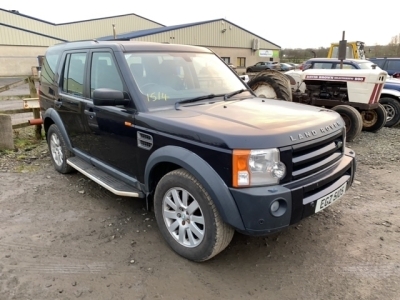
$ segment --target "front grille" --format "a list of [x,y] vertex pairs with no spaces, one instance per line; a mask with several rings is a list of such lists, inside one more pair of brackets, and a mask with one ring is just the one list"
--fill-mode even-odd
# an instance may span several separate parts
[[[341,131],[335,134],[332,134],[319,140],[315,140],[292,146],[288,152],[291,152],[291,161],[290,174],[287,175],[292,178],[287,178],[287,181],[292,181],[297,180],[318,172],[333,164],[342,157],[344,149],[344,139],[343,132]],[[288,155],[285,156],[289,159]]]

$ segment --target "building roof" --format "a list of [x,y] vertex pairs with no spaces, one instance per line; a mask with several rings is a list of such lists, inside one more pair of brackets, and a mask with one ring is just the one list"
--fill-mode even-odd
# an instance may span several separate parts
[[[215,19],[206,21],[190,23],[178,25],[160,27],[158,28],[148,29],[142,30],[121,34],[116,35],[116,40],[128,40],[145,36],[166,32],[174,30],[187,28],[189,27],[201,25],[218,21],[223,21],[235,26],[242,30],[247,32],[279,48],[281,48],[280,46],[245,29],[223,18]],[[111,35],[109,36],[101,37],[96,40],[113,40],[115,36]]]
[[36,35],[38,35],[44,37],[49,38],[63,42],[67,42],[67,40],[61,39],[60,38],[48,35],[26,29],[10,25],[4,23],[0,23],[0,26],[3,26],[8,27],[13,29],[22,31]]
[[27,15],[23,14],[16,10],[8,10],[1,8],[0,9],[0,10],[26,18],[27,18],[40,22],[55,26],[62,25],[72,24],[85,22],[92,21],[107,19],[120,17],[127,16],[135,16],[149,21],[164,27],[165,25],[159,23],[141,16],[133,13],[120,15],[110,16],[106,17],[89,19],[71,22],[61,23],[54,23],[50,22],[37,18]]

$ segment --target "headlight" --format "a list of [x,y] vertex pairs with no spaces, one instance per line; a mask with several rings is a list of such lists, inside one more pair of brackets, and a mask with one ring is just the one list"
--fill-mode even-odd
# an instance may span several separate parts
[[251,150],[233,150],[233,186],[235,187],[254,186],[278,184],[281,179],[286,175],[286,167],[280,160],[280,153],[278,149],[274,148],[275,149]]

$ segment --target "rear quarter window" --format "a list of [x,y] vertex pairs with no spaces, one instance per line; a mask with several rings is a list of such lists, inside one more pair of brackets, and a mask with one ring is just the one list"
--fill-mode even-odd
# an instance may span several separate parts
[[52,83],[54,79],[54,77],[56,70],[61,54],[59,51],[49,50],[48,50],[45,55],[41,69],[41,81],[47,83]]

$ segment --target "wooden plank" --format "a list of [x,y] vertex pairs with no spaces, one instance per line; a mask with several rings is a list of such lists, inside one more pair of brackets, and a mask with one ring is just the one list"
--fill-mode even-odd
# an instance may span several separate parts
[[39,108],[40,108],[39,98],[26,98],[24,99],[23,100],[23,106],[25,109],[34,108],[32,109]]
[[32,108],[26,109],[22,108],[22,109],[4,110],[0,111],[1,114],[15,114],[22,113],[33,112],[33,109]]
[[14,129],[17,129],[26,127],[31,126],[28,122],[24,123],[16,124],[12,125],[13,130]]
[[2,87],[0,87],[0,93],[11,89],[18,86],[25,84],[29,82],[29,78],[29,77],[22,80],[6,85]]
[[12,95],[4,96],[0,96],[0,101],[18,100],[21,99],[28,98],[31,96],[28,94],[24,94],[26,95]]

